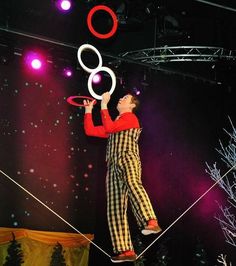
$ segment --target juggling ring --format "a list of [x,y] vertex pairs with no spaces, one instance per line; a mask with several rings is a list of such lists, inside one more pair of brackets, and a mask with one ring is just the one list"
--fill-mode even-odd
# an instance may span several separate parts
[[111,75],[112,83],[111,88],[109,92],[110,96],[114,91],[116,86],[116,78],[114,73],[110,68],[106,67],[101,67],[99,68],[95,68],[90,75],[88,79],[88,88],[89,92],[92,96],[94,98],[98,100],[101,100],[102,98],[102,96],[95,93],[92,87],[92,82],[93,78],[96,74],[96,73],[100,71],[104,71]]
[[93,101],[94,101],[93,104],[94,105],[95,105],[97,101],[91,97],[85,96],[71,96],[67,98],[67,102],[72,105],[81,107],[82,105],[83,107],[87,105],[81,104],[80,104],[74,101],[75,98],[86,99]]
[[[77,57],[79,62],[81,66],[86,72],[91,73],[96,69],[99,68],[103,67],[102,66],[102,58],[100,52],[93,46],[88,44],[84,44],[80,46],[77,52]],[[99,60],[98,66],[97,67],[92,69],[87,67],[83,62],[81,58],[81,55],[84,50],[89,50],[89,49],[93,50],[97,55]]]
[[[118,20],[116,15],[111,8],[108,7],[104,5],[98,5],[94,7],[90,10],[90,11],[88,15],[87,20],[88,27],[91,33],[95,36],[101,39],[105,39],[109,38],[113,36],[117,30],[118,26]],[[112,18],[113,22],[113,25],[111,31],[105,34],[98,33],[94,28],[92,24],[92,18],[95,12],[100,11],[98,10],[102,10],[108,12]]]
[[[90,74],[88,81],[88,89],[92,97],[93,97],[98,100],[102,100],[102,96],[95,93],[92,87],[92,82],[93,78],[97,72],[102,71],[104,71],[110,74],[112,81],[112,85],[110,91],[109,90],[110,95],[114,92],[116,85],[116,78],[114,73],[110,68],[102,66],[102,58],[100,52],[93,46],[88,44],[84,44],[80,46],[77,53],[77,57],[80,64],[82,68]],[[81,55],[84,50],[87,50],[90,49],[94,51],[97,55],[99,60],[98,66],[97,67],[92,69],[87,67],[83,62],[81,58]]]

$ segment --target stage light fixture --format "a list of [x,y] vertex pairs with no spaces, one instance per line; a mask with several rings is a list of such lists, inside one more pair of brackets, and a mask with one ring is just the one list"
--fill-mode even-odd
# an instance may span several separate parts
[[136,87],[135,88],[134,86],[133,91],[136,96],[139,96],[141,94],[141,90]]
[[24,57],[24,61],[26,65],[29,69],[35,70],[37,71],[42,70],[43,67],[45,63],[45,59],[44,58],[40,53],[32,51],[29,51],[25,53]]
[[97,73],[98,74],[95,74],[92,80],[93,83],[96,84],[100,83],[102,79],[101,75]]
[[56,6],[58,10],[62,11],[63,12],[67,12],[71,10],[72,6],[72,1],[68,0],[56,0],[55,3]]
[[32,60],[31,63],[32,68],[36,70],[40,69],[42,66],[42,61],[41,63],[40,59],[36,58]]
[[71,78],[73,76],[73,72],[72,68],[68,67],[65,67],[63,70],[63,76],[65,76],[67,78]]

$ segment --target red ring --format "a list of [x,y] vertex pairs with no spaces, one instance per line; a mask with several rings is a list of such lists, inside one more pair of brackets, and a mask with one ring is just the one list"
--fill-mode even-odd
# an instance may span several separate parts
[[[117,17],[113,10],[108,7],[104,5],[98,5],[94,7],[93,7],[90,11],[88,15],[87,20],[88,27],[91,33],[95,36],[101,39],[106,39],[112,37],[115,33],[118,27],[118,22]],[[108,12],[111,16],[113,20],[113,26],[110,32],[109,32],[105,34],[101,34],[96,31],[95,30],[92,24],[92,17],[97,10],[103,10]]]
[[77,106],[83,106],[83,107],[87,105],[81,104],[80,104],[74,101],[75,98],[87,99],[93,101],[94,101],[93,104],[94,105],[95,105],[97,101],[93,98],[92,97],[84,96],[71,96],[67,98],[67,102],[72,105]]

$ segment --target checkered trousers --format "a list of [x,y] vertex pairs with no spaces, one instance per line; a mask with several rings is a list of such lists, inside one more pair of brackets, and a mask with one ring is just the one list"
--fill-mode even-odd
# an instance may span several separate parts
[[[142,184],[141,177],[141,166],[137,143],[142,129],[128,129],[130,130],[121,131],[110,135],[108,142],[107,155],[108,168],[106,180],[107,200],[107,215],[109,228],[114,252],[116,253],[128,250],[133,250],[130,232],[127,217],[127,213],[128,201],[131,206],[133,212],[139,226],[142,227],[146,225],[148,220],[152,219],[156,219],[156,217],[148,196]],[[122,147],[126,147],[123,151]],[[116,151],[114,152],[109,152],[110,151]]]

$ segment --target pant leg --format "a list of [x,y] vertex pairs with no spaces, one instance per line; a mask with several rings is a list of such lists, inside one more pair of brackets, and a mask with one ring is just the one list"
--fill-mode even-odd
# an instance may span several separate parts
[[128,222],[127,217],[128,191],[126,184],[122,176],[122,172],[119,163],[114,163],[116,164],[109,165],[108,168],[106,180],[107,200],[107,216],[109,229],[114,252],[117,253],[128,250],[133,250],[133,246],[132,244]]
[[123,164],[122,175],[128,191],[128,195],[132,208],[134,215],[135,216],[139,226],[145,226],[148,220],[153,219],[157,219],[148,195],[147,194],[142,184],[141,177],[141,164],[139,156],[133,153],[127,152],[123,158]]

